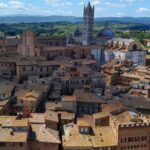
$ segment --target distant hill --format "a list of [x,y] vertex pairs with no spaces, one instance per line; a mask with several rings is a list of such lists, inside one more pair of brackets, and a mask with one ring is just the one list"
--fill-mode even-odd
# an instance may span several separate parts
[[[66,16],[35,16],[19,15],[13,15],[11,16],[0,16],[0,23],[24,23],[22,22],[27,23],[33,23],[50,22],[69,22],[73,23],[82,22],[83,20],[83,18],[82,17]],[[102,22],[107,21],[114,22],[131,23],[149,24],[150,24],[150,17],[141,17],[137,18],[129,17],[98,17],[100,18],[95,18],[95,21],[98,22]]]
[[146,24],[150,24],[150,17],[141,17],[137,18],[131,17],[106,17],[104,18],[96,18],[95,20],[96,22],[103,21],[111,21],[115,22],[130,23],[135,23]]
[[17,16],[0,16],[0,23],[23,23],[21,22],[28,23],[34,23],[49,22],[69,22],[73,23],[78,22],[82,22],[82,18],[81,17],[65,16],[28,16],[22,15],[24,16],[20,15],[22,16],[19,15],[15,15]]

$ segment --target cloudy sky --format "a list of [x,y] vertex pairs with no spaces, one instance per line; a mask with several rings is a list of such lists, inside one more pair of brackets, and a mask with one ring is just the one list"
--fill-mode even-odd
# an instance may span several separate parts
[[114,16],[119,17],[124,16],[143,17],[143,16],[148,17],[150,17],[150,0],[0,0],[0,14],[1,16],[6,15],[23,14],[30,15],[40,15],[44,16],[55,15],[61,15],[78,16],[82,16],[83,12],[82,13],[84,4],[86,4],[90,1],[94,6],[95,4],[95,16],[98,17],[108,17]]

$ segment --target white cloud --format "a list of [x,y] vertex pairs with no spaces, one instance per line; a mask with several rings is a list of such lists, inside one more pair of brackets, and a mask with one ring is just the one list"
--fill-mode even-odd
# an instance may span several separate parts
[[24,3],[19,0],[12,0],[10,1],[9,1],[8,5],[12,7],[12,9],[19,10],[25,10],[26,8],[24,4]]
[[80,5],[84,5],[84,3],[85,2],[81,1],[77,4]]
[[[110,16],[114,15],[119,16],[145,16],[149,16],[150,8],[149,6],[145,5],[145,0],[96,0],[78,0],[74,1],[70,0],[30,0],[30,3],[25,0],[0,0],[0,15],[19,14],[39,15],[66,15],[70,15],[81,16],[83,12],[83,5],[87,5],[88,1],[90,1],[92,6],[93,5],[97,5],[95,7],[95,15],[96,17],[101,16]],[[42,6],[39,5],[38,1],[43,2]],[[32,3],[33,1],[37,1],[37,5]]]
[[29,3],[23,3],[23,1],[21,0],[10,0],[6,3],[0,3],[0,7],[1,15],[5,15],[22,14],[35,15],[39,15],[43,14],[50,15],[53,13],[50,10],[46,11],[48,10],[44,10],[38,7],[39,6],[34,6],[33,4]]
[[115,14],[119,17],[121,17],[125,15],[121,12],[117,12],[117,14]]
[[101,0],[92,0],[91,4],[94,5],[99,5],[101,2]]
[[142,7],[140,7],[137,11],[137,12],[142,13],[150,12],[150,9]]
[[0,10],[8,8],[7,7],[7,5],[3,3],[0,3]]
[[46,4],[54,6],[59,6],[59,5],[61,1],[62,0],[43,0]]
[[113,3],[108,1],[104,3],[106,4],[104,5],[107,5],[109,7],[117,7],[122,8],[127,6],[123,3]]
[[60,7],[61,6],[66,7],[72,5],[72,2],[68,1],[58,0],[43,0],[45,3],[54,7]]

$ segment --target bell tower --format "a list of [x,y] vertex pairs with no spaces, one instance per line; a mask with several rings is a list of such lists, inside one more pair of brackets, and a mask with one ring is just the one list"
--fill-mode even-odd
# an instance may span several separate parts
[[84,26],[83,35],[82,44],[85,45],[92,45],[93,43],[93,33],[94,19],[94,6],[91,6],[90,1],[87,6],[84,6]]

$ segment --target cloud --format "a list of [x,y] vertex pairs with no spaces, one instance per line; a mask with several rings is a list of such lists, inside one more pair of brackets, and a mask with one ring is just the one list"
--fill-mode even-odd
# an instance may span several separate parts
[[0,10],[5,9],[7,9],[7,5],[3,3],[0,3]]
[[122,8],[127,6],[123,3],[113,3],[108,1],[104,3],[106,4],[104,5],[107,5],[109,7],[117,7]]
[[25,5],[22,1],[18,0],[12,0],[10,1],[9,1],[8,5],[12,7],[12,9],[19,10],[25,10],[26,9]]
[[45,3],[51,6],[56,7],[62,7],[60,6],[66,7],[72,5],[72,2],[68,1],[58,0],[43,0]]
[[77,4],[80,5],[84,5],[84,3],[85,2],[81,1]]
[[99,5],[101,2],[101,0],[92,0],[91,4],[94,5]]
[[125,15],[121,12],[117,12],[117,14],[115,14],[119,17],[121,17]]
[[61,1],[62,0],[43,0],[46,4],[54,6],[59,6],[59,5]]
[[[45,16],[52,15],[70,15],[81,16],[83,12],[83,6],[88,4],[87,3],[90,1],[92,5],[95,5],[95,15],[96,17],[103,16],[113,16],[111,15],[120,16],[149,16],[150,8],[148,4],[150,0],[0,0],[0,15],[18,14],[39,15],[47,15]],[[35,3],[32,2],[37,2]]]
[[140,13],[145,13],[150,12],[150,9],[142,7],[141,7],[136,11]]
[[42,10],[44,9],[37,7],[39,6],[36,6],[31,3],[25,3],[21,0],[11,0],[7,1],[7,3],[0,3],[0,9],[1,15],[7,15],[20,14],[35,15],[39,15],[43,14],[50,15],[53,13],[49,10]]

